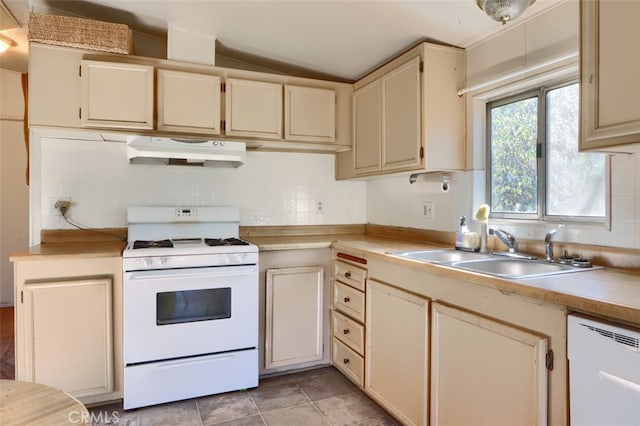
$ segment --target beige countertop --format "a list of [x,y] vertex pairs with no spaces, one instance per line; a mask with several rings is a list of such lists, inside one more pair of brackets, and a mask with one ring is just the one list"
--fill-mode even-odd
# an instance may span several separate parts
[[66,258],[81,257],[85,258],[98,257],[120,257],[126,243],[118,241],[74,242],[55,242],[36,245],[22,251],[11,254],[10,259],[12,262],[19,261],[29,261],[42,260],[45,258],[49,260],[60,258]]
[[461,270],[448,266],[428,263],[394,256],[388,253],[399,251],[442,247],[444,245],[414,243],[362,235],[358,238],[338,239],[332,246],[339,250],[344,250],[351,254],[360,255],[370,259],[375,258],[484,286],[495,288],[502,292],[513,293],[565,306],[570,310],[588,313],[615,320],[640,325],[640,275],[636,272],[632,272],[620,269],[608,268],[550,276],[514,280]]
[[[248,235],[244,238],[256,244],[261,251],[325,248],[333,247],[370,258],[375,258],[484,286],[495,288],[503,292],[513,293],[565,306],[569,309],[635,324],[640,324],[640,272],[611,268],[551,276],[514,280],[500,278],[483,274],[464,271],[446,266],[411,260],[390,255],[390,252],[448,247],[452,245],[448,243],[435,243],[412,241],[400,239],[395,234],[392,239],[379,234],[373,235],[361,233],[330,233],[323,235]],[[11,261],[29,261],[47,259],[78,257],[109,257],[120,256],[124,247],[124,242],[72,242],[44,243],[11,255]]]

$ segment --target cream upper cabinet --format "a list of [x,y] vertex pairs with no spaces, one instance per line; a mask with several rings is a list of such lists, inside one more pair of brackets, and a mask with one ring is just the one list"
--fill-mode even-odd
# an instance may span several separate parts
[[354,94],[354,168],[356,174],[384,171],[418,166],[420,162],[421,143],[420,90],[420,57],[415,57],[379,79],[358,90]]
[[80,88],[80,66],[83,52],[61,47],[45,46],[31,42],[29,56],[29,84],[28,88],[29,98],[29,126],[66,127],[80,127],[80,121],[79,110],[81,101]]
[[274,139],[282,139],[283,119],[283,84],[232,78],[226,78],[226,108],[225,112],[226,124],[225,133],[230,136],[235,136]]
[[153,129],[154,95],[154,67],[149,65],[132,64],[87,60],[83,60],[81,74],[82,109],[81,114],[81,126],[88,127],[134,129]]
[[431,409],[431,425],[514,425],[518,424],[547,425],[547,369],[545,363],[548,342],[546,337],[534,334],[523,329],[452,307],[433,302],[431,369],[432,373],[431,392],[434,396]]
[[429,314],[429,303],[428,299],[410,293],[369,278],[367,282],[366,327],[365,391],[405,425],[426,425],[428,416],[429,350],[428,336]]
[[265,369],[270,369],[290,365],[294,365],[323,359],[323,289],[324,275],[322,266],[310,266],[308,267],[274,268],[266,270],[266,276]]
[[420,58],[416,57],[384,76],[381,81],[382,103],[382,123],[383,127],[382,141],[381,170],[389,170],[419,166],[421,161],[421,115],[420,66]]
[[353,159],[354,163],[353,167],[356,174],[376,172],[380,169],[381,159],[380,147],[382,142],[382,118],[381,113],[382,109],[381,86],[380,81],[375,81],[355,91],[353,97]]
[[221,78],[215,75],[199,74],[187,72],[159,69],[157,73],[157,129],[165,131],[219,135],[221,126]]
[[385,174],[402,171],[430,172],[465,169],[465,115],[464,98],[457,95],[457,91],[464,86],[465,61],[464,50],[427,43],[422,43],[354,84],[353,111],[353,150],[349,152],[339,152],[336,156],[336,174],[338,179]]
[[285,134],[285,140],[293,140],[315,142],[326,142],[330,143],[335,141],[336,131],[335,125],[336,117],[336,92],[331,89],[285,85],[284,90]]
[[[581,9],[581,126],[580,149],[585,150],[596,149],[616,151],[625,151],[632,148],[623,146],[632,143],[640,143],[640,53],[640,25],[640,2],[619,0],[584,0],[580,3]],[[635,151],[639,150],[636,144]]]

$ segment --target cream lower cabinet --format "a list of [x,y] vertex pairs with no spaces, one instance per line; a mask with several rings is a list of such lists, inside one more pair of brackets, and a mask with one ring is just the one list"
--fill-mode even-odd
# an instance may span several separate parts
[[158,130],[219,135],[221,131],[221,78],[214,75],[200,74],[170,70],[160,69],[157,72],[157,126]]
[[[640,25],[640,2],[621,0],[581,0],[581,126],[580,149],[587,150],[637,152],[640,148],[640,78]],[[634,148],[628,145],[634,143]]]
[[87,405],[122,398],[122,314],[121,310],[122,286],[122,258],[79,258],[71,259],[14,261],[15,277],[15,380],[40,383],[62,389]]
[[272,139],[281,139],[283,126],[283,85],[278,83],[265,82],[232,78],[226,78],[225,120],[226,119],[225,131],[227,135],[232,136],[250,137]]
[[366,320],[365,391],[404,424],[417,425],[426,425],[428,416],[428,362],[429,350],[428,335],[429,313],[429,300],[370,278],[367,282]]
[[100,278],[62,281],[51,281],[26,284],[23,293],[23,305],[27,312],[25,324],[27,352],[31,353],[31,367],[26,376],[18,378],[59,388],[79,398],[92,395],[112,392],[114,387],[113,378],[112,283],[110,276]]
[[431,425],[475,425],[479,426],[520,425],[547,425],[547,369],[545,363],[545,356],[547,352],[547,338],[473,313],[433,302],[432,334],[431,387]]
[[266,282],[265,369],[269,369],[321,360],[323,355],[323,266],[299,267],[266,269]]
[[150,65],[134,64],[86,60],[82,60],[81,67],[81,126],[88,127],[130,129],[153,129],[154,105],[154,67]]

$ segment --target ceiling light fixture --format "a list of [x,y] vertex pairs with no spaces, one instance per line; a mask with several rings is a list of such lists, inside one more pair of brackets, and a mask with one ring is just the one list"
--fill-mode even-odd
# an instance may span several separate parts
[[14,44],[14,41],[8,37],[4,36],[5,35],[0,34],[0,53],[1,53],[5,52],[8,48]]
[[486,12],[488,16],[497,21],[502,23],[503,25],[521,15],[529,6],[535,2],[535,0],[476,0],[478,7]]

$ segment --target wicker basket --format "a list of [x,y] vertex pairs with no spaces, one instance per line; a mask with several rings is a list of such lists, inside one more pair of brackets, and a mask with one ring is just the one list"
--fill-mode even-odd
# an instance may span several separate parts
[[132,45],[130,28],[126,25],[73,17],[29,13],[28,35],[29,41],[107,52],[130,54]]

